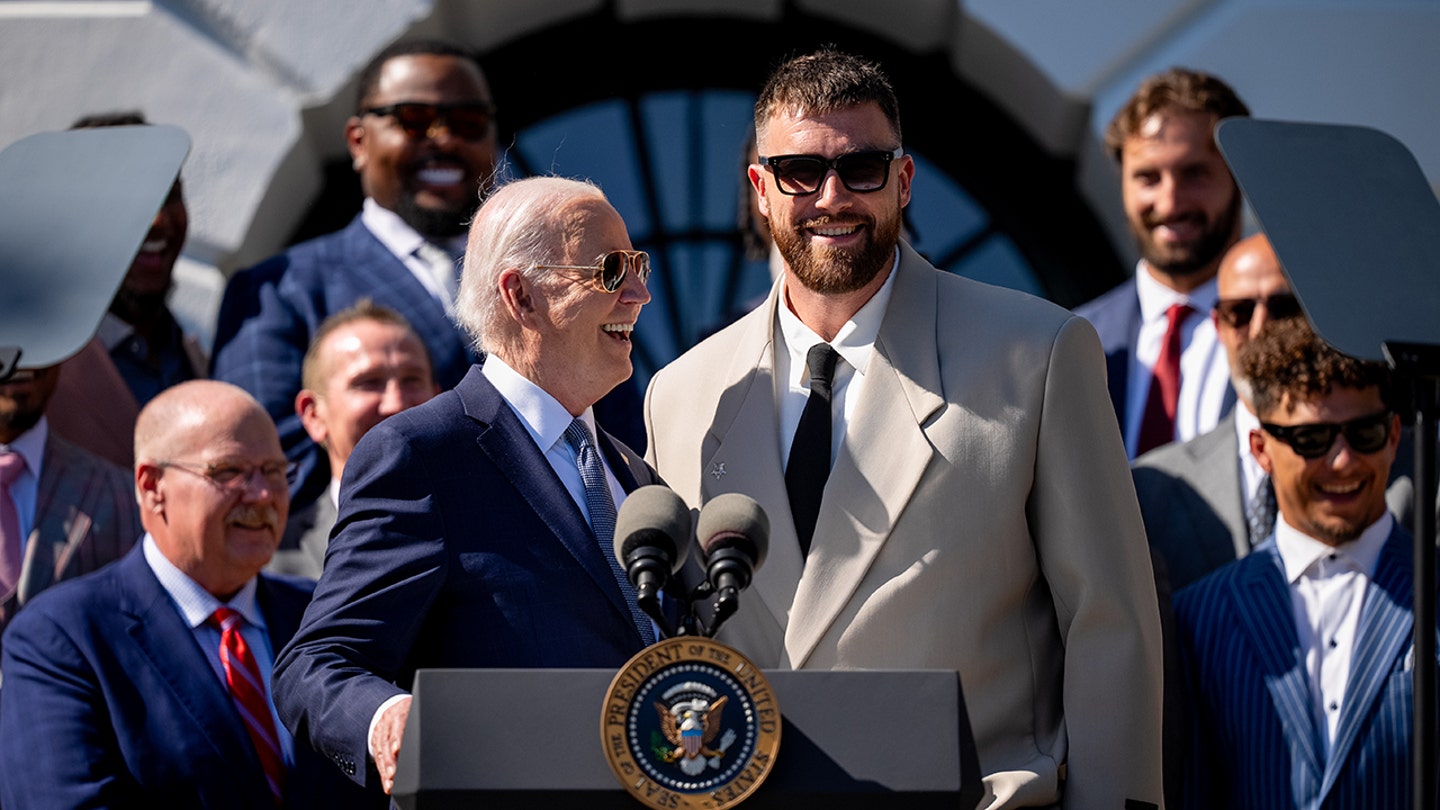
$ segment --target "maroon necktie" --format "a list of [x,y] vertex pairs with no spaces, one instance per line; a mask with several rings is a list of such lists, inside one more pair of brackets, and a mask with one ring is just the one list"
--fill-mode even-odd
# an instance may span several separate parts
[[221,630],[220,656],[231,697],[244,722],[267,778],[270,790],[278,805],[283,803],[283,791],[285,764],[258,664],[241,632],[244,619],[237,611],[227,607],[219,607],[211,617],[210,623]]
[[27,468],[24,459],[19,453],[10,451],[0,452],[0,600],[13,592],[19,580],[22,565],[20,529],[17,508],[9,488]]
[[1167,330],[1162,348],[1154,367],[1140,434],[1136,456],[1175,439],[1175,420],[1180,384],[1181,334],[1182,324],[1195,309],[1186,304],[1172,304],[1167,311]]

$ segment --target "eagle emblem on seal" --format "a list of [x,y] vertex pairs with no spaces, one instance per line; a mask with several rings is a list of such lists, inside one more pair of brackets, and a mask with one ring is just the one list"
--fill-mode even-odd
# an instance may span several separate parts
[[684,701],[669,707],[658,701],[653,704],[658,713],[663,736],[675,747],[662,758],[668,763],[678,762],[680,770],[690,776],[701,774],[707,763],[716,768],[728,744],[722,744],[716,750],[710,747],[722,729],[721,720],[724,707],[728,700],[728,696],[721,696],[712,703],[702,697]]

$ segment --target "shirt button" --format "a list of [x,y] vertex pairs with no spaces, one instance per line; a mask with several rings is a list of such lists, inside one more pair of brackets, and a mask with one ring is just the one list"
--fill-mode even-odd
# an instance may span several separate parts
[[1338,710],[1338,703],[1333,702],[1329,704],[1328,709],[1333,712]]
[[1329,647],[1333,649],[1337,647],[1338,643],[1336,639],[1332,638],[1329,642]]

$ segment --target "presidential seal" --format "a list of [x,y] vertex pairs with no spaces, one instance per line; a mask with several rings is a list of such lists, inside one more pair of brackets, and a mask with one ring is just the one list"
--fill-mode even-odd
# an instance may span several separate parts
[[774,765],[780,737],[781,715],[770,686],[759,669],[735,649],[700,636],[682,636],[659,642],[636,655],[617,673],[607,692],[601,720],[602,740],[608,763],[621,784],[636,798],[655,810],[720,809],[739,804],[762,783]]

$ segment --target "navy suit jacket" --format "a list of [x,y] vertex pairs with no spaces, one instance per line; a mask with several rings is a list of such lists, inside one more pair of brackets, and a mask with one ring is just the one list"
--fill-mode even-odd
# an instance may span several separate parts
[[1310,687],[1296,631],[1291,598],[1273,537],[1247,555],[1177,594],[1175,612],[1189,689],[1191,742],[1186,758],[1185,806],[1197,808],[1405,808],[1411,806],[1410,741],[1413,655],[1412,536],[1397,525],[1385,544],[1364,599],[1337,736],[1329,760],[1322,756],[1321,730],[1313,717]]
[[[375,710],[386,700],[409,689],[416,669],[443,667],[490,668],[620,667],[643,645],[603,551],[578,508],[515,413],[477,368],[454,390],[381,422],[361,439],[346,466],[338,518],[313,601],[296,636],[277,661],[275,691],[278,710],[298,740],[307,740],[359,782],[371,784],[378,780],[367,758],[367,732]],[[635,453],[601,432],[598,442],[625,491],[656,482],[653,473]]]
[[312,337],[324,319],[366,297],[403,315],[424,342],[434,367],[436,382],[445,390],[461,381],[475,357],[470,350],[470,338],[450,319],[443,307],[410,271],[362,223],[358,214],[345,229],[291,247],[281,254],[231,277],[218,314],[212,377],[239,385],[257,398],[275,420],[287,455],[300,465],[296,508],[305,506],[323,491],[329,480],[328,460],[306,434],[295,410],[295,398],[301,387],[301,365]]
[[1125,434],[1125,415],[1129,362],[1137,342],[1142,320],[1139,298],[1134,279],[1129,279],[1074,310],[1076,314],[1088,320],[1095,329],[1105,351],[1108,390],[1123,438]]
[[[5,635],[0,696],[0,793],[7,808],[134,807],[232,808],[242,810],[274,805],[261,766],[237,710],[170,598],[151,571],[139,546],[119,561],[95,573],[53,586],[17,615]],[[297,744],[295,764],[286,781],[288,807],[349,807],[365,797],[321,758]],[[294,632],[309,596],[308,583],[261,576],[256,594],[274,650],[278,651]]]

